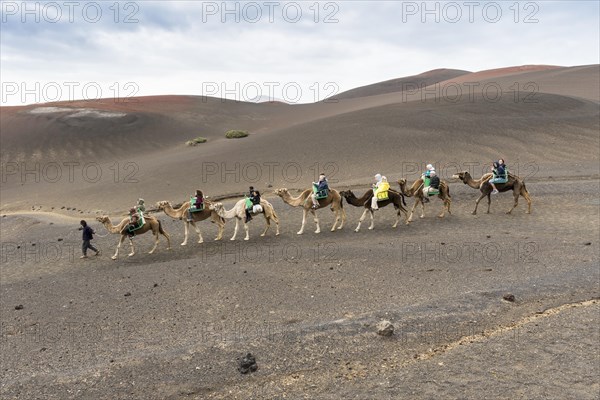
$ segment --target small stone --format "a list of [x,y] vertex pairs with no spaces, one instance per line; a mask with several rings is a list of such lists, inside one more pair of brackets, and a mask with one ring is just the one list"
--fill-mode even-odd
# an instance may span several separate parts
[[127,292],[123,295],[126,297],[131,296],[131,293],[129,292]]
[[591,242],[585,242],[584,245],[588,246],[592,244]]
[[491,235],[486,235],[486,238],[489,238],[487,239],[491,238]]
[[392,323],[387,320],[383,320],[378,323],[376,327],[377,329],[377,334],[379,335],[388,337],[393,335],[394,331],[394,327]]
[[153,287],[158,287],[158,284],[156,283],[154,283]]
[[59,243],[61,241],[63,241],[63,238],[58,238]]
[[512,293],[508,293],[503,296],[504,301],[513,302],[515,301],[515,297]]
[[20,304],[16,306],[15,305],[15,310],[21,310],[25,307],[21,304]]
[[255,357],[250,353],[247,353],[246,356],[241,359],[239,364],[238,371],[242,374],[246,374],[249,372],[255,372],[258,368]]

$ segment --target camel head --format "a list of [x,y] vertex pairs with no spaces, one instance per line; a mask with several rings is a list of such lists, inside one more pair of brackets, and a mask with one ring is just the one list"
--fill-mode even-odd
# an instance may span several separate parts
[[468,180],[470,176],[469,172],[465,171],[464,171],[453,175],[452,178],[461,180],[465,184]]
[[350,198],[355,198],[355,196],[353,192],[349,189],[348,190],[342,191],[339,194],[343,197],[347,199]]
[[104,215],[105,216],[100,216],[96,217],[96,220],[99,222],[104,224],[104,223],[108,222],[109,218],[108,216]]
[[224,207],[222,203],[218,202],[219,203],[214,203],[210,205],[209,204],[209,209],[212,210],[213,210],[222,218],[225,213]]
[[287,188],[285,188],[275,189],[274,193],[280,197],[284,197],[282,196],[289,194],[289,192]]
[[170,203],[167,201],[160,201],[156,203],[157,210],[158,209],[160,211],[164,210],[164,208]]

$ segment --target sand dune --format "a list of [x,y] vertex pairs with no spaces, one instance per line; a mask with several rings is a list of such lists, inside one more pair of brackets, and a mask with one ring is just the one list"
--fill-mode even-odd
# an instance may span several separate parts
[[[423,96],[416,90],[409,96],[402,92],[390,92],[390,81],[349,92],[340,101],[298,105],[236,102],[198,96],[170,96],[140,97],[122,104],[109,100],[85,101],[2,108],[0,121],[2,146],[0,156],[4,167],[2,208],[8,210],[29,209],[31,203],[56,207],[76,205],[82,209],[100,208],[121,209],[139,196],[157,199],[185,197],[193,188],[202,186],[211,195],[238,193],[252,183],[266,190],[267,186],[307,187],[320,171],[326,171],[338,185],[366,182],[377,170],[397,178],[407,173],[407,166],[434,161],[463,165],[469,162],[485,163],[502,155],[515,165],[533,161],[539,165],[564,162],[587,163],[588,175],[596,173],[599,123],[598,99],[593,89],[599,85],[598,65],[579,67],[524,66],[472,73],[454,70],[437,70],[419,75],[424,81],[431,80],[440,85],[449,82],[476,82],[482,86],[492,81],[507,90],[517,81],[522,86],[529,82],[537,83],[532,103],[523,101],[532,92],[509,92],[494,100],[477,91],[458,100],[443,97],[444,91]],[[74,179],[66,182],[67,167],[62,167],[63,177],[55,182],[45,178],[43,168],[53,162],[75,164],[81,169],[88,163],[98,163],[103,179],[85,179],[82,171],[76,170]],[[252,136],[239,140],[226,140],[223,133],[230,129],[246,129]],[[207,143],[191,148],[183,143],[197,136],[209,138]],[[37,168],[42,179],[20,174],[28,168]],[[565,170],[558,173],[573,175],[579,172]],[[440,80],[447,75],[457,75],[449,80]],[[77,204],[67,204],[75,197]]]

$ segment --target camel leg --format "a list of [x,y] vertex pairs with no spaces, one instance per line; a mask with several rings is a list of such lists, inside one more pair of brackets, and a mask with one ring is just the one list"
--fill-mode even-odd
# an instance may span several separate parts
[[530,214],[531,210],[531,205],[532,203],[531,198],[529,195],[529,194],[526,189],[521,188],[521,196],[523,196],[527,202],[528,204],[528,209],[525,213]]
[[415,210],[420,201],[418,197],[415,197],[415,201],[413,207],[410,212],[410,213],[406,222],[407,225],[413,221],[412,217]]
[[448,214],[451,214],[451,209],[450,211],[451,205],[451,200],[450,198],[446,198],[444,201],[444,202],[446,205]]
[[400,220],[400,218],[401,212],[399,208],[396,211],[396,218],[395,222],[392,226],[392,228],[396,228]]
[[488,200],[488,205],[487,214],[491,213],[490,212],[491,200],[491,194],[490,192],[487,196]]
[[277,216],[273,215],[273,219],[275,223],[276,231],[275,235],[278,236],[280,234],[279,229],[279,220]]
[[[320,225],[318,217],[315,211],[311,209],[311,213],[313,214],[313,219],[316,225],[316,228],[315,233],[317,233],[317,234],[321,232],[320,227]],[[335,226],[335,223],[334,224]]]
[[152,231],[153,234],[155,239],[155,242],[153,247],[148,254],[153,254],[153,253],[156,249],[158,245],[159,241],[159,235],[158,228],[156,231]]
[[511,208],[505,213],[507,214],[511,214],[511,213],[518,205],[518,201],[520,194],[520,190],[518,191],[514,190],[513,192],[514,202],[512,208]]
[[234,241],[237,235],[239,224],[239,220],[236,216],[235,218],[235,222],[236,220],[234,231],[234,233],[230,240],[233,241]]
[[[163,230],[162,235],[166,238],[167,242],[167,250],[171,250],[170,237],[168,233]],[[158,238],[158,235],[157,236]]]
[[341,208],[341,222],[340,226],[336,229],[340,230],[342,229],[346,221],[347,216],[344,208]]
[[423,199],[419,199],[421,200],[421,208],[422,208],[420,217],[421,219],[425,217],[425,207]]
[[334,209],[336,210],[332,210],[335,214],[335,218],[334,223],[331,229],[332,232],[335,231],[337,225],[340,220],[340,218],[339,209]]
[[132,240],[130,237],[129,240],[131,251],[128,255],[128,257],[132,257],[135,253],[134,245]]
[[244,240],[247,241],[250,239],[249,236],[249,229],[248,224],[244,221],[243,225],[245,230],[245,236]]
[[478,206],[480,201],[487,195],[484,193],[482,193],[478,199],[476,201],[476,205],[474,211],[473,210],[472,215],[476,215]]
[[303,234],[306,222],[307,211],[304,207],[303,210],[303,216],[301,229],[296,233],[299,235]]
[[265,236],[270,227],[270,219],[265,215],[267,214],[263,214],[266,221],[266,226],[262,234],[260,235],[263,237]]
[[217,223],[218,229],[218,233],[216,239],[215,237],[215,241],[221,240],[223,235],[224,231],[225,224],[220,221],[218,222]]
[[[204,242],[202,234],[200,229],[196,224],[195,222],[191,222],[190,224],[194,227],[195,230],[198,235],[199,238],[198,243],[202,243]],[[186,237],[186,242],[187,240],[187,235]]]
[[187,244],[188,238],[189,222],[185,221],[184,222],[184,240],[181,244],[181,246],[186,246]]
[[111,257],[114,261],[115,260],[118,258],[119,251],[122,244],[125,238],[125,235],[121,235],[120,239],[117,246],[115,254]]
[[375,229],[374,228],[374,213],[372,209],[369,209],[370,213],[371,221],[371,223],[368,229],[371,230]]
[[359,232],[360,228],[362,223],[365,218],[368,211],[368,210],[366,207],[363,213],[359,219],[358,225],[357,226],[355,230],[355,232]]

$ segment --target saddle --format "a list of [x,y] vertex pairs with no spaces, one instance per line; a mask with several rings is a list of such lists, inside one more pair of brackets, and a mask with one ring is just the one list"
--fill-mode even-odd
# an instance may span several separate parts
[[129,224],[127,229],[129,233],[132,233],[138,230],[143,226],[145,222],[145,218],[144,217],[143,212],[138,212],[139,216],[139,217],[137,225],[133,226],[131,224],[131,215],[130,218],[130,224]]
[[198,197],[191,197],[190,200],[190,212],[196,212],[203,211],[205,208],[204,202],[203,201],[198,209],[196,206],[195,206],[197,198]]
[[388,191],[384,191],[382,192],[378,192],[376,196],[378,202],[381,201],[389,200],[389,193]]
[[255,214],[262,213],[263,211],[263,207],[259,204],[254,204],[250,198],[249,197],[245,197],[245,207],[251,214]]
[[317,200],[327,198],[328,196],[328,189],[324,189],[319,191],[317,185],[313,184],[313,192],[315,193],[315,197]]

